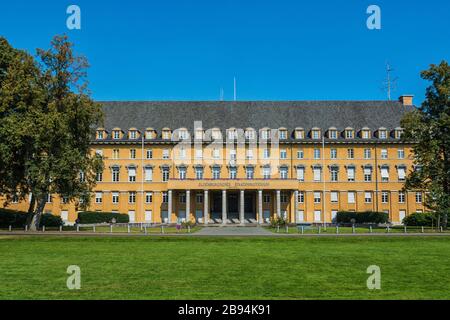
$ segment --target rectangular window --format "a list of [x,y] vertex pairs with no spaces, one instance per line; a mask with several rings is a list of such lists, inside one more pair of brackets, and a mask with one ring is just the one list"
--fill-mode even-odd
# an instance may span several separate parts
[[320,167],[314,167],[313,170],[313,178],[315,182],[320,181],[321,181],[321,171],[322,171]]
[[113,139],[120,139],[120,131],[116,131],[118,130],[114,131],[113,132]]
[[137,137],[137,131],[133,130],[134,131],[130,131],[130,139],[136,139]]
[[147,151],[146,149],[146,158],[148,159],[152,159],[153,157],[153,151],[152,149],[148,149]]
[[347,169],[347,178],[349,182],[354,182],[355,180],[355,167],[351,166],[350,165]]
[[215,148],[211,151],[213,151],[213,158],[215,159],[219,159],[220,157],[220,149],[216,148]]
[[129,192],[129,202],[130,204],[134,204],[136,201],[136,192]]
[[186,149],[183,147],[181,147],[178,151],[178,158],[181,159],[186,159]]
[[136,149],[130,149],[130,159],[136,159]]
[[384,130],[380,130],[379,133],[379,138],[382,139],[386,139],[387,137],[387,132]]
[[186,178],[186,167],[180,167],[178,168],[179,174],[179,179],[181,180],[185,180]]
[[263,197],[263,202],[267,204],[268,203],[270,203],[271,199],[271,198],[270,194],[264,194]]
[[167,182],[169,179],[169,177],[170,173],[169,168],[166,167],[162,169],[162,180],[163,182]]
[[287,159],[287,151],[285,149],[281,149],[283,150],[280,150],[280,159]]
[[253,159],[254,155],[253,157],[253,151],[252,149],[248,149],[246,152],[246,158],[249,159]]
[[287,203],[288,201],[288,195],[286,193],[282,192],[280,195],[280,202],[283,203]]
[[145,201],[148,204],[153,202],[153,193],[151,192],[146,192]]
[[331,202],[334,203],[338,203],[338,192],[333,191],[332,193],[331,191]]
[[281,167],[280,170],[280,178],[283,179],[288,179],[288,168],[286,167]]
[[131,182],[135,182],[136,180],[136,168],[134,167],[129,167],[128,170],[128,177],[129,177],[128,181]]
[[168,203],[168,194],[167,192],[163,192],[162,195],[162,202],[164,203]]
[[367,182],[371,182],[372,180],[372,168],[370,167],[365,167],[364,170],[364,181]]
[[404,159],[405,157],[405,153],[404,149],[399,149],[397,150],[398,158],[399,159]]
[[197,193],[196,196],[196,203],[203,203],[203,194],[199,193]]
[[355,192],[348,192],[348,203],[350,204],[354,204],[356,199],[356,197],[354,196],[356,196]]
[[99,204],[102,203],[102,192],[96,192],[95,195],[95,203]]
[[405,197],[406,199],[405,192],[401,191],[400,192],[399,190],[398,197],[398,202],[401,203],[405,203]]
[[320,203],[321,201],[321,193],[319,192],[314,192],[314,203]]
[[297,180],[302,181],[304,181],[304,177],[305,169],[304,167],[298,167],[296,168],[297,172]]
[[297,152],[297,159],[304,159],[304,153],[303,149],[299,149]]
[[314,159],[320,159],[321,157],[321,150],[316,148],[315,150],[314,148]]
[[102,182],[103,180],[103,172],[97,172],[96,177],[96,181],[98,182]]
[[332,182],[337,182],[338,180],[338,174],[339,170],[338,167],[331,167],[330,171],[331,179]]
[[312,133],[312,138],[315,139],[320,139],[320,131],[318,130],[313,130]]
[[362,133],[362,138],[365,139],[369,139],[370,137],[370,131],[366,130],[363,130]]
[[169,159],[170,155],[170,153],[169,149],[163,149],[162,152],[162,158],[165,159]]
[[202,180],[203,178],[203,167],[197,167],[195,168],[196,178],[198,180]]
[[237,168],[235,167],[230,167],[229,170],[229,178],[233,180],[237,178]]
[[354,159],[354,149],[352,148],[348,149],[347,150],[347,158],[350,159]]
[[254,168],[252,167],[246,167],[246,178],[249,179],[254,179]]
[[321,220],[321,211],[319,210],[315,210],[314,213],[314,221],[316,222],[320,222]]
[[198,159],[202,159],[203,157],[203,150],[201,149],[196,149],[195,152],[195,158]]
[[382,203],[388,203],[389,201],[389,193],[386,191],[382,191],[381,197]]
[[416,203],[420,203],[418,204],[422,203],[422,193],[420,192],[416,192],[415,197]]
[[365,203],[372,203],[372,192],[365,192]]
[[271,175],[271,168],[269,167],[264,167],[263,170],[263,179],[270,179]]
[[371,159],[371,149],[364,149],[364,159]]
[[304,203],[305,197],[305,193],[303,191],[299,191],[298,193],[298,197],[297,199],[298,203]]
[[119,149],[114,149],[113,152],[113,159],[119,159]]
[[337,131],[335,130],[330,130],[329,133],[329,138],[332,139],[337,139]]
[[331,149],[330,150],[330,159],[337,159],[337,149],[333,149],[335,148]]
[[118,204],[119,202],[119,192],[112,192],[112,203],[114,204]]
[[388,159],[388,150],[386,149],[381,149],[381,159]]
[[112,170],[112,182],[119,182],[120,173],[119,169],[120,171],[119,167],[113,167]]
[[186,195],[185,193],[181,193],[179,196],[179,202],[182,203],[186,203]]
[[398,180],[401,181],[405,181],[406,179],[406,168],[404,167],[398,167]]
[[212,172],[213,175],[213,179],[220,179],[220,167],[213,167]]
[[146,167],[144,168],[145,172],[145,181],[150,182],[153,180],[153,168],[151,167]]
[[381,181],[384,182],[388,182],[389,180],[389,168],[387,167],[383,167],[379,170],[381,170]]
[[270,149],[263,149],[263,159],[269,159],[270,157]]

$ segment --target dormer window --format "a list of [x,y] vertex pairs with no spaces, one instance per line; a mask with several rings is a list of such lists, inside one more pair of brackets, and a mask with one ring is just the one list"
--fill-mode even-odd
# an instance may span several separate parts
[[171,139],[171,130],[168,128],[164,128],[162,131],[162,139],[169,140],[167,139]]
[[227,130],[227,136],[229,140],[236,140],[237,138],[237,130],[233,128],[231,128]]
[[328,138],[331,139],[337,139],[338,137],[338,133],[337,129],[333,128],[330,128],[328,132]]
[[189,136],[188,131],[188,130],[183,128],[178,130],[178,135],[180,140],[187,140]]
[[295,131],[295,139],[304,139],[305,137],[305,133],[303,128],[296,128]]
[[321,137],[321,130],[318,128],[313,128],[311,131],[311,138],[314,139],[320,139]]
[[270,129],[268,128],[263,128],[263,130],[262,128],[260,132],[261,136],[261,139],[266,140],[268,140],[270,137]]
[[129,139],[137,139],[138,137],[138,135],[137,130],[132,130],[130,131],[129,132]]
[[362,139],[370,139],[371,137],[371,132],[369,128],[363,128],[361,132],[361,135]]
[[157,138],[156,137],[156,131],[152,128],[147,128],[145,132],[145,139],[149,140]]
[[381,139],[387,139],[387,130],[384,128],[380,128],[378,132],[378,138]]
[[287,138],[287,129],[285,128],[280,128],[278,131],[279,135],[279,139],[282,140],[288,139]]
[[246,129],[245,134],[245,138],[249,140],[251,140],[255,139],[255,130],[251,128],[247,128],[249,129]]
[[105,131],[103,130],[98,130],[97,133],[97,139],[102,140],[105,138]]
[[121,132],[119,131],[121,130],[114,130],[113,133],[113,139],[120,139]]
[[345,138],[348,139],[354,139],[354,130],[352,128],[348,128],[346,129],[345,130]]
[[397,139],[401,139],[402,136],[404,132],[405,131],[401,128],[396,128],[395,131],[395,138]]

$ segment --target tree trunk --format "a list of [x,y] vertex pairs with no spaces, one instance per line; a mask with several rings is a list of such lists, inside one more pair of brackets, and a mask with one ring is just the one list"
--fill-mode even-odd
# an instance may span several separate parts
[[26,224],[29,228],[30,227],[34,214],[35,207],[36,201],[34,194],[32,192],[28,211],[27,215]]
[[46,203],[46,197],[44,196],[38,200],[38,205],[32,219],[30,226],[30,231],[38,231],[42,214],[43,211]]

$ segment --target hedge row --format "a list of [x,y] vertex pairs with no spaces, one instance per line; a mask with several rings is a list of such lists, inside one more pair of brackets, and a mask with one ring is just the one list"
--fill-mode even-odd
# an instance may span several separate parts
[[432,225],[436,226],[437,224],[437,216],[435,213],[427,212],[424,213],[420,212],[416,212],[408,216],[403,219],[403,224],[407,226],[432,226]]
[[115,213],[105,212],[91,212],[88,211],[84,212],[79,212],[78,215],[77,223],[82,224],[105,223],[111,223],[114,218],[116,223],[128,223],[129,221],[129,216],[126,214]]
[[388,213],[380,212],[369,212],[371,211],[363,212],[353,212],[341,211],[337,213],[336,220],[337,223],[354,223],[358,224],[369,223],[374,223],[378,224],[383,223],[388,223],[389,219]]
[[[0,208],[0,228],[8,228],[10,225],[14,228],[21,228],[25,227],[27,217],[27,213],[25,212],[18,211]],[[64,224],[60,216],[55,216],[49,213],[46,213],[41,216],[40,227],[44,226],[49,227],[58,227]]]

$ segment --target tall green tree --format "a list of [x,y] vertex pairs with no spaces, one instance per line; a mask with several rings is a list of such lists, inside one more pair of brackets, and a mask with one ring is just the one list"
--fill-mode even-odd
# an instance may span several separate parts
[[[18,144],[10,143],[8,148],[19,148],[18,162],[23,166],[23,178],[14,183],[9,184],[17,189],[23,189],[22,195],[30,191],[32,195],[28,221],[31,230],[37,229],[49,194],[59,195],[84,207],[89,204],[97,172],[103,171],[103,162],[100,156],[90,153],[90,141],[102,119],[101,107],[90,98],[90,93],[87,89],[86,72],[88,66],[86,58],[74,55],[71,44],[66,36],[56,36],[51,43],[50,49],[36,51],[39,59],[38,72],[35,94],[31,103],[21,103],[24,109],[19,121],[8,121],[19,115],[12,111],[3,118],[7,119],[3,132],[13,132],[17,136]],[[18,107],[14,101],[15,91],[20,91],[21,79],[14,81],[10,66],[2,86],[2,104],[8,105],[9,109]],[[11,151],[5,148],[6,152]]]
[[432,64],[429,69],[422,72],[420,77],[432,83],[426,90],[426,99],[418,109],[405,115],[401,125],[406,129],[403,136],[406,141],[414,141],[413,151],[415,156],[414,161],[417,169],[409,174],[405,187],[409,189],[418,189],[428,191],[425,200],[425,204],[440,215],[443,225],[446,226],[450,212],[450,66],[445,60],[438,65]]

